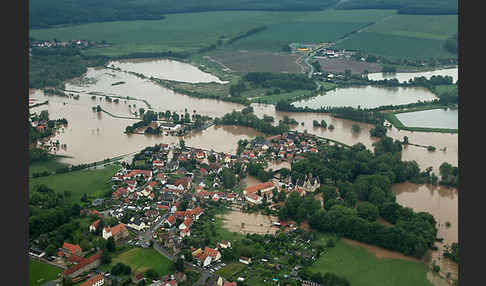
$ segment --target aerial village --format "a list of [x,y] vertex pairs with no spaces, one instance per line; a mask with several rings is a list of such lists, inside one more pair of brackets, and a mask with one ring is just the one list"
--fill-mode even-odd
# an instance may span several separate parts
[[[93,221],[89,226],[89,232],[94,233],[106,240],[112,237],[116,244],[124,244],[142,248],[153,247],[168,257],[192,256],[189,266],[207,272],[210,276],[205,285],[217,285],[226,286],[237,285],[235,281],[227,281],[213,273],[226,265],[221,262],[222,253],[232,247],[232,241],[221,240],[215,246],[203,245],[204,239],[197,245],[191,245],[190,237],[197,233],[198,225],[205,215],[216,205],[222,204],[230,209],[240,211],[265,204],[265,208],[272,210],[278,209],[279,205],[270,199],[278,193],[289,193],[296,190],[301,196],[316,191],[320,185],[319,179],[310,175],[303,180],[292,183],[291,175],[281,176],[279,172],[268,181],[231,190],[224,187],[223,168],[235,168],[238,163],[241,173],[247,173],[249,163],[264,162],[284,163],[288,166],[300,158],[301,153],[316,152],[320,144],[334,144],[324,139],[307,133],[289,132],[280,135],[264,138],[260,136],[246,143],[239,155],[215,152],[188,147],[183,144],[160,144],[146,148],[134,156],[132,164],[123,161],[123,167],[111,178],[112,192],[111,198],[97,198],[91,202],[91,207],[80,210],[86,215],[91,217]],[[102,255],[102,250],[93,251],[87,257],[79,245],[75,245],[65,242],[62,248],[58,249],[57,255],[43,258],[51,263],[60,264],[65,268],[62,276],[72,278],[73,282],[87,280],[81,285],[86,286],[111,284],[109,275],[98,270]],[[184,273],[175,272],[143,285],[177,285],[185,280]],[[270,225],[276,229],[291,231],[297,230],[291,223],[276,220]],[[46,253],[32,246],[28,253],[33,257],[41,258]],[[247,265],[252,263],[252,257],[241,256],[234,260]],[[140,273],[132,282],[137,283],[145,277]],[[191,252],[183,251],[188,245]],[[238,277],[238,281],[243,281],[246,277]],[[187,164],[193,164],[190,172]],[[297,268],[291,270],[295,276]],[[308,253],[309,259],[316,259]]]

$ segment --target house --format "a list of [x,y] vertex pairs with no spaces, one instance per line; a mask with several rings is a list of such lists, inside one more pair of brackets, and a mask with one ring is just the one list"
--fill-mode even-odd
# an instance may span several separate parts
[[179,229],[181,230],[188,229],[191,225],[192,227],[193,220],[189,217],[185,219],[184,222],[183,222],[179,225]]
[[66,257],[68,257],[72,255],[80,255],[82,254],[82,250],[80,246],[78,245],[71,244],[66,242],[65,241],[60,251],[63,252]]
[[166,221],[166,223],[170,226],[168,227],[172,227],[176,222],[176,217],[173,215],[172,215],[168,217]]
[[180,230],[180,235],[178,235],[182,238],[191,236],[190,235],[190,230],[189,228],[185,228],[185,229]]
[[95,254],[89,257],[84,259],[77,264],[65,270],[64,270],[63,274],[64,276],[68,276],[72,278],[77,276],[84,272],[90,271],[90,270],[99,266],[100,264],[100,260],[102,251],[100,250]]
[[261,195],[267,194],[267,197],[271,197],[273,193],[272,194],[272,190],[276,187],[279,188],[273,182],[269,181],[270,182],[266,182],[251,186],[247,187],[243,192],[244,196],[245,195],[252,193],[254,194],[259,192],[260,190]]
[[187,215],[191,217],[194,221],[197,221],[202,214],[204,213],[202,208],[199,206],[191,210],[187,211],[186,212]]
[[89,226],[89,231],[91,232],[95,232],[99,225],[101,221],[101,219],[99,219],[95,221]]
[[229,241],[223,240],[219,243],[219,245],[220,247],[225,249],[227,248],[231,248],[231,243]]
[[137,217],[137,218],[132,217],[130,220],[130,223],[127,224],[127,227],[129,227],[138,231],[142,231],[149,226],[147,225],[146,225],[144,221]]
[[83,283],[79,285],[81,286],[100,286],[105,284],[104,277],[102,274],[99,274],[92,277]]
[[237,286],[237,282],[233,282],[225,281],[223,285],[224,286]]
[[245,194],[245,199],[251,203],[254,204],[261,204],[262,202],[262,197],[254,193],[250,193],[246,195]]
[[113,227],[108,226],[103,228],[102,237],[107,240],[109,237],[113,237],[115,241],[128,237],[129,234],[127,229],[123,223],[121,223]]
[[200,248],[193,252],[192,254],[199,264],[200,264],[204,267],[215,261],[219,261],[221,257],[221,253],[216,249],[208,248],[210,247],[205,247],[204,251],[203,252]]
[[247,265],[251,263],[251,258],[244,257],[240,257],[239,259],[239,263],[240,262],[244,264],[248,264]]

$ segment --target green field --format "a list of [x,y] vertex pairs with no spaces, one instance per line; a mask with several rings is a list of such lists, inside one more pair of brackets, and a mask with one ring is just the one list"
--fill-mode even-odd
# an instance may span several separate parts
[[58,274],[62,272],[63,269],[52,266],[48,264],[29,259],[29,286],[34,286],[41,285],[47,282],[58,278]]
[[143,273],[150,269],[154,269],[160,276],[163,276],[170,273],[172,262],[164,256],[159,253],[155,250],[151,248],[133,248],[128,250],[113,258],[110,265],[113,266],[117,263],[120,262],[131,267],[132,271],[132,274]]
[[63,168],[68,166],[68,164],[60,162],[60,161],[54,158],[46,161],[37,161],[29,164],[29,178],[33,173],[40,172],[48,171],[53,173],[54,172],[58,169]]
[[66,189],[72,192],[71,200],[74,202],[79,202],[81,197],[85,192],[87,195],[102,196],[107,191],[111,189],[108,182],[113,175],[121,168],[117,165],[109,165],[105,167],[92,170],[83,170],[60,174],[51,175],[46,177],[33,178],[29,180],[29,190],[31,190],[38,185],[44,184],[57,192],[63,193]]
[[455,55],[447,51],[444,47],[445,41],[452,35],[458,31],[458,19],[457,15],[400,15],[396,14],[370,27],[362,32],[352,35],[336,46],[340,48],[351,49],[358,49],[375,54],[393,58],[408,57],[412,58],[445,57],[454,57]]
[[428,270],[425,264],[397,259],[380,259],[362,247],[349,245],[342,241],[339,241],[334,248],[329,249],[327,253],[323,254],[309,269],[312,272],[319,272],[323,274],[327,272],[331,272],[348,279],[351,285],[356,286],[380,285],[387,286],[391,285],[396,286],[408,286],[412,285],[417,286],[433,286],[426,278]]

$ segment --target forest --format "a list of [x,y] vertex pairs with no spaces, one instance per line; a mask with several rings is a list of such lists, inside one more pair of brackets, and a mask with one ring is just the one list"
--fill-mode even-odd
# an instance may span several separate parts
[[242,112],[234,111],[226,114],[221,118],[215,118],[214,122],[216,126],[217,125],[236,125],[250,127],[254,128],[258,131],[262,132],[266,134],[274,135],[283,133],[289,131],[289,126],[284,124],[279,124],[278,126],[274,126],[270,123],[264,120],[259,118],[254,114],[250,112],[246,114]]
[[397,9],[399,14],[428,14],[432,15],[451,14],[458,14],[458,1],[454,0],[389,0],[385,1],[381,0],[351,0],[340,3],[337,8],[340,9]]
[[153,0],[135,1],[113,0],[100,1],[92,0],[29,0],[29,20],[30,28],[44,28],[62,24],[77,24],[93,22],[164,19],[164,14],[177,13],[186,13],[210,11],[249,10],[276,11],[299,11],[322,10],[335,4],[337,0],[303,0],[299,1],[291,0],[268,0],[264,1],[242,0],[208,0],[204,1],[194,0],[181,0],[177,1],[165,0]]

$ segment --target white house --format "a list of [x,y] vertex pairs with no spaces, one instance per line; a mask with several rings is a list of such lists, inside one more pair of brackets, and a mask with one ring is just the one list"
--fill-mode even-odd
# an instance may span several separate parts
[[244,264],[248,264],[247,265],[251,263],[251,258],[244,257],[240,257],[239,259],[239,263],[240,262]]

